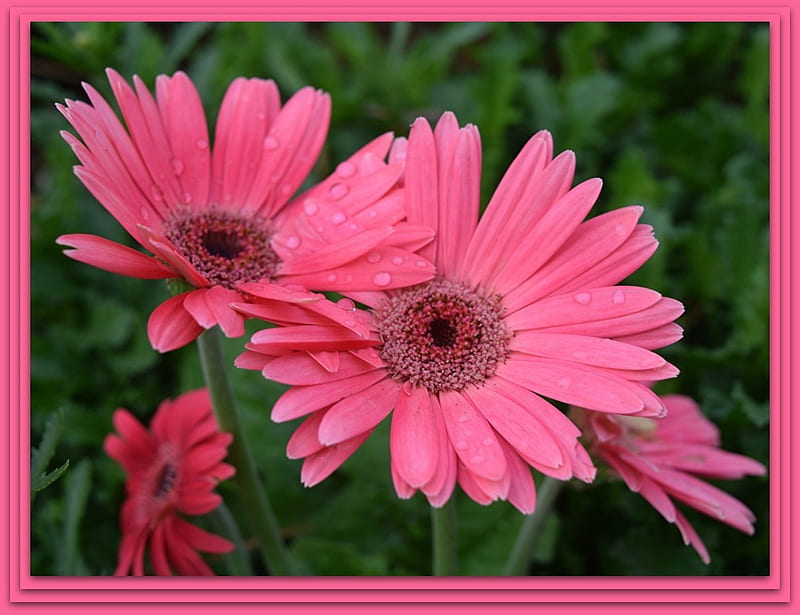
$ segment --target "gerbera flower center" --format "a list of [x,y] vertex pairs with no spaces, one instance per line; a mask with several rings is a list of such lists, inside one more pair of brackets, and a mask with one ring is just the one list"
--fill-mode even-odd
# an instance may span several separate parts
[[234,213],[212,209],[204,212],[187,211],[173,214],[165,223],[164,235],[192,265],[201,274],[213,284],[233,289],[241,282],[255,282],[273,277],[280,260],[270,245],[272,232],[265,220],[254,217],[243,217]]
[[390,375],[395,379],[426,387],[431,392],[459,390],[470,384],[479,384],[494,374],[498,363],[504,361],[508,353],[508,341],[511,335],[503,320],[499,297],[487,297],[461,284],[442,279],[437,280],[402,291],[390,298],[375,311],[376,321],[383,344],[379,352]]
[[171,463],[166,463],[160,472],[154,485],[153,496],[160,499],[166,496],[172,489],[175,485],[178,475],[177,470]]

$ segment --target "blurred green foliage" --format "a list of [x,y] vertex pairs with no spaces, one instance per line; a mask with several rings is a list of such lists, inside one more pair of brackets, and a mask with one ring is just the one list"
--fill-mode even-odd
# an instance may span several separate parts
[[[433,121],[446,108],[480,128],[484,149],[483,203],[523,143],[539,128],[552,131],[557,149],[577,152],[576,181],[597,175],[606,181],[595,213],[634,203],[645,205],[644,221],[654,225],[661,249],[632,279],[685,302],[685,339],[663,353],[683,370],[679,379],[661,384],[660,392],[678,391],[695,397],[721,430],[724,448],[769,461],[769,33],[767,24],[713,23],[36,23],[31,28],[31,412],[32,442],[40,442],[54,409],[63,413],[63,433],[49,456],[74,461],[66,475],[38,494],[31,513],[31,570],[33,574],[111,574],[115,568],[123,474],[101,450],[114,407],[124,406],[147,422],[161,399],[203,385],[194,346],[160,356],[148,346],[145,329],[148,313],[168,295],[162,283],[120,277],[68,260],[54,241],[59,234],[85,231],[126,243],[128,237],[72,174],[75,158],[58,133],[69,126],[52,105],[67,98],[84,99],[80,81],[86,81],[111,98],[103,70],[111,65],[129,79],[135,72],[151,87],[157,74],[185,70],[199,88],[212,127],[225,87],[238,75],[275,78],[285,98],[307,83],[331,92],[334,103],[330,136],[316,171],[319,178],[363,143],[388,130],[404,136],[413,119],[421,114]],[[421,496],[403,502],[394,495],[388,465],[388,431],[383,424],[341,470],[312,490],[299,484],[299,463],[285,459],[284,446],[294,426],[269,421],[270,405],[283,389],[252,372],[233,370],[233,384],[279,519],[307,574],[416,575],[431,573],[429,508]],[[753,509],[758,518],[756,535],[748,538],[693,511],[686,513],[711,551],[712,563],[705,567],[671,527],[639,497],[614,480],[564,490],[529,568],[533,575],[763,575],[769,572],[769,494],[767,478],[751,478],[720,485]],[[498,573],[523,518],[508,503],[480,507],[459,494],[461,573],[479,575]],[[225,341],[230,360],[240,352],[243,340]],[[228,498],[232,514],[241,519],[234,497]],[[253,551],[255,572],[264,570]]]

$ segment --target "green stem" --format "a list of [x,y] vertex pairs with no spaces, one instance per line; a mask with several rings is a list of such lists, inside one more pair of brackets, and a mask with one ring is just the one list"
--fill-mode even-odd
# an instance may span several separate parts
[[225,360],[218,327],[213,327],[199,336],[198,345],[203,374],[213,403],[215,414],[221,430],[232,434],[233,441],[229,450],[229,460],[236,469],[233,479],[246,512],[257,537],[268,568],[275,575],[290,575],[295,573],[295,567],[280,537],[280,529],[260,479],[240,421],[227,375],[228,364]]
[[537,492],[537,499],[535,511],[525,518],[504,570],[503,576],[515,576],[524,575],[547,518],[551,511],[557,496],[565,482],[547,476],[542,482]]
[[457,520],[455,498],[455,493],[442,508],[431,508],[433,544],[433,555],[432,570],[434,576],[452,576],[457,574]]

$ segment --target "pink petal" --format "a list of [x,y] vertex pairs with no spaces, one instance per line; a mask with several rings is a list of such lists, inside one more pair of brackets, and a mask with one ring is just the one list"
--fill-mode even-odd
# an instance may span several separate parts
[[494,431],[487,421],[461,393],[453,391],[438,394],[446,428],[454,450],[465,467],[474,474],[490,480],[500,480],[507,472],[506,458]]
[[[437,125],[436,134],[439,143],[439,165],[438,232],[435,263],[439,272],[444,275],[458,275],[468,246],[477,224],[479,208],[481,165],[481,146],[479,133],[475,126],[469,125],[460,130],[454,115],[445,112]],[[445,133],[452,133],[447,139],[452,142],[452,151],[445,151],[441,144]]]
[[162,576],[171,576],[170,566],[166,556],[165,535],[165,525],[162,523],[157,525],[153,532],[149,543],[150,551],[150,558],[153,568],[154,574]]
[[676,512],[676,523],[682,535],[685,545],[691,544],[705,564],[710,564],[710,557],[706,548],[699,536],[689,522],[680,512]]
[[401,499],[410,499],[417,491],[417,490],[404,481],[397,471],[393,463],[391,464],[391,474],[396,494]]
[[64,254],[75,260],[115,273],[132,277],[146,279],[159,279],[175,277],[175,273],[150,256],[128,247],[96,236],[85,234],[70,234],[61,236],[56,240],[56,244],[68,246],[76,249],[70,250],[65,250]]
[[[433,133],[426,119],[419,117],[412,125],[409,135],[406,158],[405,185],[407,220],[412,223],[439,229],[438,215],[438,167],[439,163]],[[430,244],[419,251],[419,255],[433,262],[435,256],[435,244]]]
[[597,216],[582,223],[553,257],[546,263],[527,281],[504,296],[504,303],[510,312],[548,296],[613,252],[630,236],[643,211],[642,207],[632,206],[611,211]]
[[458,481],[465,493],[478,504],[486,506],[492,503],[493,499],[485,493],[475,481],[475,476],[459,462],[458,467]]
[[198,491],[196,492],[181,492],[181,496],[178,505],[178,509],[185,514],[194,515],[201,515],[206,514],[217,508],[222,502],[222,497],[215,493],[203,492]]
[[633,383],[605,374],[597,370],[574,363],[569,363],[551,359],[540,359],[529,356],[516,354],[511,356],[506,363],[500,366],[497,371],[498,376],[547,397],[570,404],[599,411],[623,414],[629,414],[641,411],[644,407],[644,403]]
[[245,211],[252,210],[262,201],[250,202],[246,200],[255,179],[255,170],[261,159],[264,148],[264,139],[281,106],[278,88],[272,80],[240,78],[232,82],[224,95],[216,123],[215,136],[212,160],[213,182],[211,189],[211,201],[221,207],[240,208]]
[[210,287],[206,292],[204,298],[206,303],[213,314],[216,321],[225,335],[232,338],[240,337],[245,334],[244,323],[244,317],[231,308],[231,304],[242,299],[241,295],[235,291],[218,285]]
[[349,330],[341,327],[317,325],[302,325],[270,328],[258,331],[252,336],[250,350],[257,347],[260,351],[270,354],[278,354],[293,350],[301,350],[314,352],[327,350],[334,351],[342,351],[352,348],[361,348],[375,345],[376,341],[372,339],[365,339]]
[[538,419],[517,403],[501,395],[490,386],[466,388],[463,395],[472,402],[477,410],[485,417],[492,426],[526,461],[539,467],[557,469],[565,464],[561,449],[549,431]]
[[305,459],[301,472],[301,479],[305,487],[311,487],[319,483],[326,478],[342,465],[358,448],[367,438],[371,432],[367,432],[350,440],[330,447],[326,447],[320,451],[309,456]]
[[319,426],[325,414],[325,411],[320,411],[311,414],[308,418],[303,421],[293,433],[287,443],[286,454],[289,459],[299,459],[307,457],[324,449],[325,447],[319,440],[318,436]]
[[410,392],[403,392],[397,397],[396,406],[392,418],[390,436],[390,447],[392,463],[404,480],[413,487],[417,488],[421,487],[430,481],[437,469],[439,448],[437,442],[436,423],[428,391],[421,387],[413,387]]
[[159,305],[151,314],[149,318],[147,328],[149,340],[153,348],[163,353],[179,348],[193,341],[202,333],[203,329],[186,310],[183,306],[186,293],[169,298]]
[[372,429],[385,418],[398,402],[399,384],[389,379],[385,379],[359,392],[355,392],[335,404],[328,410],[320,426],[318,438],[324,445],[329,446],[348,440]]
[[581,325],[595,321],[605,321],[618,317],[636,313],[654,305],[661,299],[661,295],[651,289],[629,286],[613,286],[588,290],[572,294],[559,294],[524,307],[506,317],[504,322],[514,330],[551,328],[577,324]]
[[443,415],[443,411],[437,396],[431,394],[430,399],[436,425],[435,430],[438,437],[438,461],[436,470],[431,480],[422,487],[423,492],[431,505],[438,508],[444,505],[450,497],[455,486],[457,473],[457,459],[447,432]]
[[616,340],[651,350],[663,348],[676,342],[683,338],[683,328],[675,323],[670,323],[639,333],[615,337]]
[[365,254],[394,232],[391,227],[381,227],[362,232],[350,238],[346,244],[340,243],[325,246],[311,253],[297,256],[281,264],[279,275],[300,274],[325,270],[334,269]]
[[265,378],[289,385],[313,385],[343,379],[373,371],[375,367],[359,359],[348,353],[344,353],[340,359],[340,367],[335,373],[328,372],[304,352],[295,352],[280,356],[267,364],[263,369],[262,373]]
[[638,493],[670,523],[675,523],[677,510],[668,496],[658,484],[645,476],[641,483]]
[[498,293],[504,295],[518,286],[541,268],[561,247],[588,214],[598,197],[602,186],[602,180],[595,178],[583,182],[569,191],[546,210],[514,252],[509,257],[494,279],[494,285]]
[[508,471],[510,478],[510,485],[507,498],[509,502],[524,514],[530,514],[534,511],[536,502],[536,490],[531,472],[528,466],[510,446],[501,442],[505,453],[508,467]]
[[375,370],[340,380],[335,380],[321,384],[309,386],[292,387],[277,400],[272,410],[271,419],[276,422],[282,422],[294,419],[331,405],[349,395],[361,392],[386,377],[386,372],[382,370]]
[[200,98],[193,84],[186,74],[179,71],[171,78],[158,77],[157,82],[157,97],[162,119],[169,142],[172,155],[170,162],[173,173],[177,176],[182,190],[180,194],[182,203],[192,202],[204,204],[208,203],[211,168],[211,158],[208,143],[209,136],[204,112]]
[[[499,239],[502,232],[511,222],[514,215],[514,224],[523,214],[523,196],[530,184],[538,180],[543,169],[550,162],[552,153],[552,139],[547,131],[542,131],[532,136],[511,164],[494,193],[487,210],[492,214],[482,216],[476,228],[464,259],[464,263],[470,263],[471,279],[478,280],[482,279],[496,252]],[[468,273],[462,269],[462,276]]]
[[630,345],[604,338],[566,334],[541,333],[534,331],[518,331],[509,343],[509,349],[542,357],[573,361],[587,365],[623,370],[643,370],[659,368],[666,363],[664,359],[655,353]]
[[226,553],[234,550],[234,544],[228,540],[185,521],[179,518],[175,518],[176,530],[179,531],[188,544],[194,549],[208,553]]
[[718,428],[703,415],[697,402],[688,396],[683,395],[671,394],[662,397],[662,401],[668,411],[668,417],[658,423],[657,429],[659,437],[664,440],[671,440],[677,443],[692,443],[705,444],[711,446],[719,446],[720,436]]

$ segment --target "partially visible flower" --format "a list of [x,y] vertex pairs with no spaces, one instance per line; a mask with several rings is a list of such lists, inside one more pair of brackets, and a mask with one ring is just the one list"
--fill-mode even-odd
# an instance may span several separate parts
[[[272,420],[285,421],[308,415],[287,444],[288,457],[304,459],[301,477],[307,487],[318,483],[335,471],[391,412],[391,469],[397,494],[405,499],[421,489],[433,506],[443,506],[458,482],[471,498],[482,504],[505,498],[525,514],[534,510],[536,495],[530,467],[559,479],[593,480],[595,469],[578,440],[579,429],[545,397],[610,413],[657,417],[665,411],[657,397],[641,382],[674,377],[678,370],[653,351],[681,338],[681,328],[673,322],[683,311],[680,303],[645,288],[615,285],[646,261],[657,246],[650,227],[637,223],[643,208],[631,206],[583,221],[600,192],[601,181],[593,178],[571,188],[576,159],[571,151],[553,157],[553,142],[548,132],[536,133],[512,163],[479,222],[481,147],[477,127],[460,127],[453,113],[444,113],[433,131],[425,119],[415,121],[405,147],[407,159],[404,181],[408,221],[437,229],[436,239],[418,252],[436,265],[437,278],[406,289],[347,294],[338,311],[351,311],[352,326],[344,326],[333,307],[322,315],[321,304],[296,304],[292,312],[283,311],[279,327],[256,332],[236,363],[239,367],[261,370],[265,377],[294,386],[273,406]],[[236,307],[259,318],[252,304]],[[356,324],[368,327],[369,335],[357,335]],[[355,310],[354,299],[366,305],[370,311]]]
[[669,522],[678,526],[685,544],[691,544],[705,563],[710,561],[708,551],[699,536],[683,514],[674,506],[673,498],[699,511],[748,534],[753,534],[754,515],[743,503],[699,478],[736,479],[749,475],[763,475],[766,470],[762,464],[750,458],[721,450],[719,432],[715,425],[701,414],[698,404],[690,398],[682,395],[665,395],[662,400],[669,413],[660,419],[618,416],[578,410],[576,420],[583,425],[591,450],[622,478],[631,491],[638,493]]
[[223,462],[233,437],[218,430],[207,389],[199,389],[161,403],[147,430],[125,409],[117,409],[112,416],[118,434],[108,434],[104,443],[105,452],[120,464],[126,473],[126,499],[122,507],[120,521],[123,536],[119,551],[116,575],[145,575],[144,558],[147,549],[153,573],[157,575],[213,575],[212,571],[197,552],[224,553],[233,549],[233,544],[184,520],[181,515],[203,515],[221,505],[222,497],[212,491],[218,482],[232,476],[236,472],[232,466]]
[[[430,279],[432,266],[416,267],[410,253],[431,240],[432,230],[405,224],[402,191],[395,187],[403,169],[402,161],[383,162],[393,139],[391,133],[379,137],[339,165],[331,176],[293,199],[318,157],[327,133],[331,107],[329,95],[306,86],[281,105],[276,84],[271,80],[236,78],[227,90],[218,115],[212,149],[201,99],[190,79],[182,72],[157,77],[155,99],[138,77],[134,77],[135,91],[111,68],[107,74],[125,123],[124,127],[111,107],[95,89],[84,83],[91,104],[73,100],[57,106],[81,138],[61,132],[81,163],[75,169],[75,174],[135,240],[155,256],[92,235],[74,234],[59,236],[57,243],[73,248],[66,255],[96,267],[131,277],[173,279],[175,295],[154,309],[147,327],[152,346],[163,353],[193,341],[203,330],[218,325],[229,338],[244,335],[244,316],[229,307],[248,298],[237,289],[241,283],[299,285],[316,290],[362,290],[397,287]],[[381,255],[380,262],[366,259],[366,253]]]

